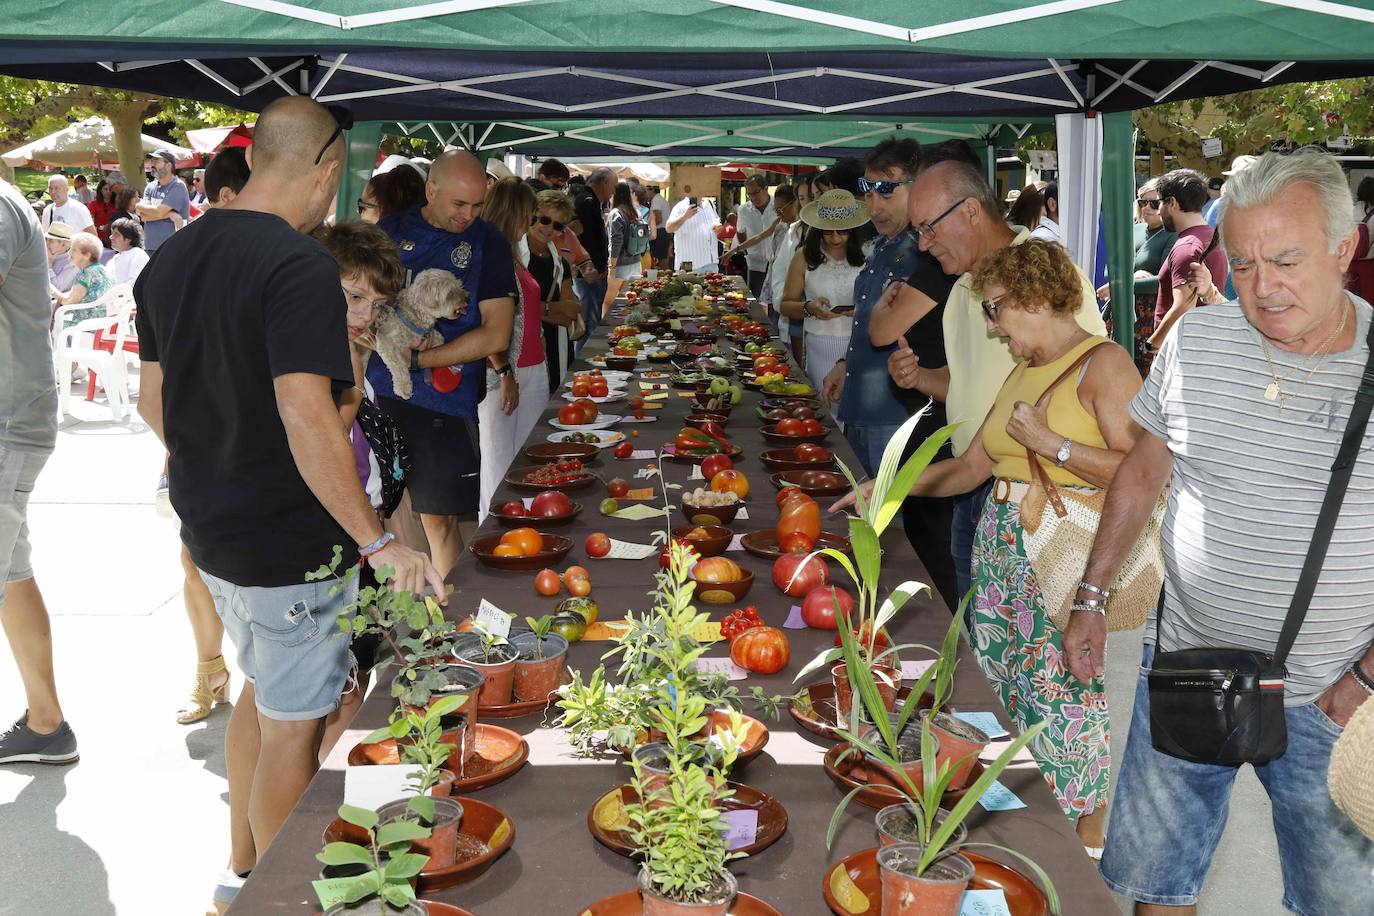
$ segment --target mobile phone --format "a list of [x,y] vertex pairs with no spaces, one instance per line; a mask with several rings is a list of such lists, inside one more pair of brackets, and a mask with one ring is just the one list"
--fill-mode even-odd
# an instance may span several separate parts
[[698,197],[688,197],[688,202],[690,207],[694,207],[698,206]]
[[831,308],[830,311],[837,315],[848,314],[855,311],[855,305],[844,305],[842,306],[836,306]]

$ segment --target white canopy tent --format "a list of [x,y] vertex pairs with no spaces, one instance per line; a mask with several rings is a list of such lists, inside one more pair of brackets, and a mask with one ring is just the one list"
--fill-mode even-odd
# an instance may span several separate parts
[[[64,129],[1,154],[0,159],[7,165],[15,168],[30,167],[35,164],[65,167],[82,167],[119,162],[113,127],[110,122],[103,118],[93,116],[72,124]],[[179,167],[189,167],[197,163],[197,155],[194,151],[148,135],[140,135],[144,154],[148,155],[159,149],[169,149],[176,155]]]

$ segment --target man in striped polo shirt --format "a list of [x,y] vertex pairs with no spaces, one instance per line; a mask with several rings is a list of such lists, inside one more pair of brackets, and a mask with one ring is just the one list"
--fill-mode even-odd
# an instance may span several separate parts
[[[1348,186],[1336,161],[1313,148],[1285,156],[1270,153],[1231,180],[1221,223],[1239,301],[1189,312],[1163,346],[1130,414],[1147,432],[1122,463],[1112,485],[1083,581],[1105,590],[1167,481],[1173,478],[1162,535],[1166,564],[1165,597],[1158,626],[1147,624],[1142,670],[1101,871],[1110,887],[1136,901],[1137,916],[1192,913],[1223,828],[1236,767],[1187,762],[1152,748],[1147,683],[1156,634],[1160,652],[1217,645],[1273,652],[1294,591],[1366,361],[1372,308],[1342,288],[1356,242]],[[1255,769],[1271,800],[1285,884],[1284,905],[1296,913],[1327,916],[1374,913],[1374,847],[1332,803],[1326,785],[1331,748],[1354,710],[1374,692],[1374,568],[1369,555],[1374,532],[1374,431],[1370,427],[1309,610],[1287,662],[1286,696],[1287,753]],[[1106,621],[1091,611],[1075,611],[1063,641],[1066,662],[1083,681],[1102,671]]]

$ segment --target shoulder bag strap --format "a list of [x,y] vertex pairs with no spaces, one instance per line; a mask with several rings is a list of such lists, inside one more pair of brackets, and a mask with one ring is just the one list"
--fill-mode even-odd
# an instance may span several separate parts
[[[1056,515],[1061,518],[1067,515],[1057,486],[1042,466],[1038,455],[1028,447],[1026,451],[1031,472],[1046,492],[1049,501]],[[1081,354],[1056,378],[1048,386],[1037,401],[1037,408],[1046,405],[1057,387],[1075,373],[1091,356],[1097,348],[1111,342],[1104,338],[1095,343]]]
[[1332,472],[1304,563],[1275,652],[1274,660],[1281,667],[1295,641],[1308,609],[1323,567],[1324,561],[1366,430],[1374,400],[1374,321],[1372,321],[1368,339],[1369,355],[1340,447],[1332,466]]

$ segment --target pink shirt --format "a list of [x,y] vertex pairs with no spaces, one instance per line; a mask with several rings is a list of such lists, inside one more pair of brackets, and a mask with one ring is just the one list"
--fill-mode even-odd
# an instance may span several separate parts
[[545,362],[546,357],[543,338],[541,292],[538,282],[528,270],[517,263],[516,270],[520,291],[520,301],[519,306],[522,310],[523,324],[519,355],[516,364],[516,368],[524,368]]

